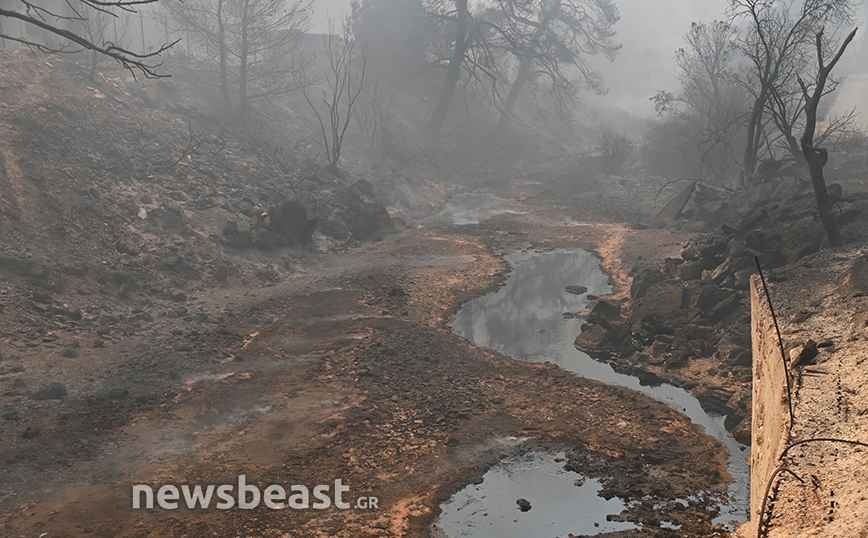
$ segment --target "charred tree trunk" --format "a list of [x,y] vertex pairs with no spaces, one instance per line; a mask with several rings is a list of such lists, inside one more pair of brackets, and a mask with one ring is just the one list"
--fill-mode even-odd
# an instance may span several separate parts
[[225,22],[223,18],[223,12],[224,0],[218,0],[217,9],[218,37],[219,61],[219,71],[221,95],[227,112],[231,113],[232,105],[229,93],[227,70],[227,51]]
[[427,134],[434,137],[438,136],[441,130],[458,81],[467,49],[467,31],[469,15],[468,6],[468,0],[456,0],[457,13],[456,18],[456,37],[453,55],[450,59],[442,92],[436,108],[425,130]]
[[501,114],[497,127],[501,132],[508,127],[514,106],[521,91],[527,79],[530,70],[532,59],[525,57],[521,59],[517,75],[504,104],[504,108]]
[[766,90],[763,85],[755,102],[750,115],[747,128],[747,143],[743,157],[742,184],[742,188],[747,188],[753,174],[756,169],[758,157],[758,152],[762,135],[762,123],[763,113],[767,97]]
[[824,65],[822,50],[822,31],[817,34],[816,42],[819,70],[812,95],[806,85],[800,78],[799,82],[805,95],[806,105],[806,122],[804,134],[801,139],[802,151],[808,164],[817,204],[820,218],[832,247],[841,247],[843,243],[838,225],[832,212],[830,199],[829,199],[823,174],[823,169],[828,159],[828,153],[826,149],[813,146],[813,138],[816,130],[817,110],[828,76],[843,54],[846,48],[855,36],[856,28],[847,37],[832,60],[828,65]]
[[804,178],[806,173],[809,173],[809,167],[802,150],[800,149],[798,141],[790,129],[789,131],[784,133],[784,136],[787,142],[788,151],[791,153],[795,160],[797,165],[799,178]]
[[805,144],[803,139],[803,152],[807,160],[819,214],[822,224],[832,247],[841,247],[843,243],[838,225],[834,217],[827,191],[823,173],[823,168],[828,160],[828,151],[824,148],[815,148],[809,144]]
[[247,108],[248,102],[247,95],[249,43],[248,37],[250,17],[249,10],[250,0],[245,0],[241,20],[241,47],[240,51],[239,88],[238,118],[243,126],[246,122]]

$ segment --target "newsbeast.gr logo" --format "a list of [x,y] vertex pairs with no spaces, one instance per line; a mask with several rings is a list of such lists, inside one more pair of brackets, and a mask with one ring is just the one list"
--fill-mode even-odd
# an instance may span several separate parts
[[[247,484],[245,475],[238,475],[237,490],[234,484],[195,486],[186,485],[177,486],[168,484],[159,487],[155,495],[153,490],[149,485],[139,484],[132,486],[132,509],[153,509],[155,497],[157,506],[167,510],[174,510],[184,503],[188,509],[207,509],[216,495],[215,509],[226,510],[236,507],[240,509],[256,509],[261,502],[268,508],[275,510],[287,508],[296,509],[326,509],[332,505],[342,510],[353,508],[360,509],[378,509],[378,497],[362,496],[356,498],[355,503],[345,502],[344,495],[349,492],[349,486],[343,484],[341,479],[334,480],[334,490],[330,493],[331,485],[323,484],[309,488],[303,485],[291,485],[288,492],[283,486],[275,484],[270,485],[261,492],[258,486]],[[311,493],[315,501],[311,503]]]

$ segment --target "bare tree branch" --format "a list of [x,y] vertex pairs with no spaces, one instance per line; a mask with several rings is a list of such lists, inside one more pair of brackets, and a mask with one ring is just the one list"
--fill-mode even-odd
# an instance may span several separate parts
[[[25,8],[24,12],[0,8],[0,18],[15,19],[66,40],[70,44],[51,45],[28,38],[0,33],[0,37],[16,42],[45,53],[71,53],[89,50],[116,60],[134,75],[138,72],[148,78],[160,78],[170,76],[156,72],[162,63],[152,62],[179,41],[162,45],[158,50],[148,53],[137,53],[109,41],[99,44],[73,31],[59,27],[57,23],[64,20],[82,20],[86,18],[75,7],[71,0],[67,2],[75,14],[71,16],[58,14],[24,0],[20,0]],[[134,11],[135,6],[153,3],[159,0],[120,0],[109,2],[94,0],[77,0],[80,4],[116,16],[110,9],[118,9],[130,12]],[[74,44],[81,48],[70,47]]]

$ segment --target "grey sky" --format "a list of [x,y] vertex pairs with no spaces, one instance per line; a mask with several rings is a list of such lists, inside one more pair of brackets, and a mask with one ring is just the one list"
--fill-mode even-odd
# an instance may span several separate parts
[[[653,107],[648,99],[658,89],[676,89],[674,51],[682,45],[684,35],[693,21],[709,21],[722,18],[727,4],[726,0],[616,0],[622,17],[617,26],[617,41],[624,46],[614,63],[598,62],[598,68],[603,74],[609,92],[602,98],[591,96],[586,97],[587,104],[614,106],[639,115],[653,115]],[[350,14],[350,0],[315,0],[312,30],[320,32],[326,30],[326,13],[338,20],[342,14]],[[862,0],[862,27],[868,11],[868,0]],[[853,48],[857,50],[866,48],[864,37],[860,36]]]
[[314,12],[311,21],[311,31],[319,33],[327,31],[327,21],[329,16],[336,21],[351,13],[350,0],[314,0]]

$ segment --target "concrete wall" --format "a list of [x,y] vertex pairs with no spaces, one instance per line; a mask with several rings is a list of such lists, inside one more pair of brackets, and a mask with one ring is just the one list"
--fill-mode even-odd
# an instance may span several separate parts
[[777,459],[786,442],[789,428],[789,412],[786,379],[786,369],[781,358],[777,334],[759,276],[755,274],[751,280],[751,300],[753,371],[753,392],[751,478],[751,514],[750,535],[755,534],[755,526],[762,504],[766,486],[771,475],[777,466]]

